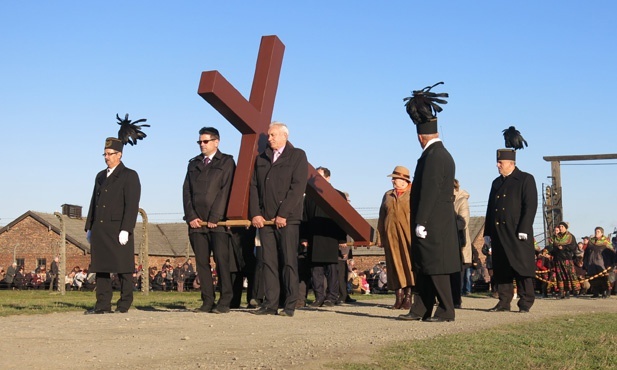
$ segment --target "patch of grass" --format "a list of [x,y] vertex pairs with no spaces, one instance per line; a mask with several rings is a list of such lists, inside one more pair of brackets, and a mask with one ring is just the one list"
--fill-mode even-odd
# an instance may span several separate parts
[[[39,290],[15,291],[0,291],[0,316],[31,314],[41,314],[72,311],[83,311],[94,307],[96,299],[94,292],[69,291],[63,296],[56,292],[43,291]],[[191,309],[197,307],[201,304],[199,292],[150,292],[149,296],[139,292],[135,292],[133,306],[140,309],[150,310],[163,309]],[[112,302],[113,306],[119,298],[119,293],[115,291]]]
[[[82,311],[93,308],[96,300],[95,292],[69,291],[63,296],[59,293],[42,290],[26,290],[22,291],[12,290],[0,290],[0,316],[32,314],[44,314],[57,312]],[[138,309],[145,310],[173,310],[192,309],[201,306],[200,293],[195,291],[187,292],[173,292],[150,292],[149,296],[139,292],[135,292],[133,306]],[[353,295],[352,297],[360,301],[368,301],[394,295],[380,294],[373,295]],[[119,292],[113,292],[112,306],[119,298]],[[242,305],[246,306],[246,292],[241,299]],[[309,303],[314,301],[314,297],[311,293],[307,299]]]
[[494,328],[472,333],[462,333],[438,337],[432,339],[407,342],[389,346],[378,352],[370,363],[332,364],[333,368],[352,370],[359,369],[430,369],[434,370],[457,369],[557,369],[561,370],[578,369],[617,369],[617,363],[614,359],[615,343],[617,343],[617,313],[592,313],[578,316],[563,316],[537,321]]

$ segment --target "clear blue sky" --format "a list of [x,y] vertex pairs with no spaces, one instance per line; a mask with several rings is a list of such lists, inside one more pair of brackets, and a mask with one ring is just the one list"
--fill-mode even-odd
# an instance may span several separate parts
[[[505,145],[500,131],[514,124],[530,144],[516,155],[519,168],[534,175],[539,188],[549,182],[550,165],[541,158],[549,155],[617,153],[614,103],[617,99],[617,4],[612,1],[542,1],[469,1],[305,2],[180,1],[30,2],[5,1],[0,3],[0,119],[2,128],[0,198],[0,225],[4,225],[28,210],[54,213],[65,203],[82,205],[86,213],[96,173],[105,167],[101,154],[105,137],[117,135],[116,113],[148,119],[147,139],[125,150],[123,163],[139,172],[142,184],[141,205],[155,222],[180,222],[182,215],[181,188],[188,160],[200,152],[195,142],[199,128],[210,124],[221,130],[221,150],[238,157],[240,134],[196,93],[202,71],[219,70],[245,97],[249,96],[261,36],[277,35],[286,46],[273,118],[289,124],[291,143],[306,150],[311,164],[331,168],[333,186],[350,193],[352,203],[365,217],[375,217],[382,195],[390,186],[388,175],[396,165],[405,165],[412,171],[421,152],[412,123],[404,111],[403,100],[413,90],[444,80],[438,90],[451,94],[439,119],[441,136],[456,161],[458,179],[471,196],[472,216],[484,215],[490,184],[496,176],[495,150]],[[597,224],[611,232],[617,225],[615,190],[617,160],[562,166],[564,215],[576,237],[592,234]],[[542,221],[537,219],[535,233],[541,232]]]

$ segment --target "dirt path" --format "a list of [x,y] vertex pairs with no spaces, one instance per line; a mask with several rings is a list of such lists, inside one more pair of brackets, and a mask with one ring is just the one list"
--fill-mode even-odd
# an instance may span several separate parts
[[388,309],[392,297],[330,308],[296,310],[295,318],[250,315],[249,310],[236,310],[224,315],[196,313],[185,311],[154,311],[132,310],[126,314],[84,315],[80,312],[27,316],[0,317],[0,328],[3,338],[0,342],[0,369],[34,369],[70,367],[83,367],[89,369],[291,369],[317,369],[330,362],[367,360],[369,355],[385,344],[397,341],[420,339],[450,333],[477,330],[503,324],[539,319],[562,314],[583,314],[587,312],[617,312],[617,298],[599,299],[537,300],[530,314],[484,312],[497,302],[493,298],[464,298],[464,309],[457,310],[456,322],[449,323],[402,322],[394,319],[403,312]]

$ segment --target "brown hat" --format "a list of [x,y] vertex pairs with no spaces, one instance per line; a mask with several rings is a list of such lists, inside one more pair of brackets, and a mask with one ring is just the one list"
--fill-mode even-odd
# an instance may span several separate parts
[[110,149],[114,150],[118,152],[122,152],[124,146],[121,140],[113,137],[108,137],[105,142],[105,149]]
[[396,166],[393,171],[392,174],[386,176],[388,177],[392,177],[394,179],[398,178],[411,182],[410,172],[409,171],[406,167],[402,166]]

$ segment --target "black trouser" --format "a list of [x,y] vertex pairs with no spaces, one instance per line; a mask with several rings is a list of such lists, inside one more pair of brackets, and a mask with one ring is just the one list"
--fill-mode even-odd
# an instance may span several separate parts
[[304,257],[298,258],[299,283],[298,300],[302,301],[306,301],[308,291],[311,287],[311,269],[309,261]]
[[[315,294],[315,301],[318,302],[329,301],[333,303],[337,301],[339,294],[338,263],[314,263],[311,269],[313,290]],[[326,289],[324,283],[328,284]]]
[[451,292],[454,305],[462,305],[462,274],[464,273],[464,269],[462,272],[455,272],[450,274],[450,278]]
[[348,268],[346,260],[338,260],[338,266],[337,273],[338,271],[339,291],[339,301],[345,302],[348,296],[347,290],[348,274]]
[[[246,277],[247,281],[247,289],[246,302],[248,303],[260,293],[255,291],[257,290],[255,282],[256,276],[256,269],[257,259],[256,255],[257,251],[255,247],[255,228],[251,228],[246,230],[238,230],[237,232],[240,238],[239,244],[240,243],[242,251],[242,257],[244,264],[242,267],[242,272],[239,277],[236,277],[236,282],[234,285],[234,298],[232,301],[232,307],[239,307],[241,303],[241,299],[243,278]],[[240,280],[239,287],[238,284],[238,280]]]
[[291,311],[295,310],[295,305],[298,298],[299,283],[298,270],[298,254],[299,232],[299,225],[293,224],[289,224],[282,228],[278,228],[267,226],[260,229],[261,248],[263,249],[263,271],[262,275],[264,280],[265,300],[262,306],[266,308],[276,310],[279,305],[279,300],[281,293],[281,286],[283,286],[285,291],[284,309]]
[[497,290],[499,297],[498,307],[502,308],[509,309],[514,295],[514,288],[513,281],[516,281],[517,289],[517,293],[519,297],[517,304],[520,310],[529,310],[535,302],[534,277],[530,277],[522,276],[510,267],[506,267],[499,270],[499,273],[494,276],[497,286]]
[[[111,273],[97,272],[95,277],[96,281],[96,301],[95,310],[111,310],[111,303],[113,294]],[[117,274],[120,284],[120,298],[117,302],[117,310],[127,310],[130,308],[133,301],[133,282],[132,273],[119,273]]]
[[256,299],[259,303],[259,301],[263,301],[265,294],[263,271],[264,267],[263,262],[263,247],[259,246],[260,247],[255,247],[255,259],[256,259],[252,278],[249,282],[249,289],[251,293],[250,298],[246,297],[249,303],[251,299]]
[[220,291],[220,296],[217,305],[225,308],[229,308],[231,304],[234,292],[234,284],[236,279],[237,271],[235,260],[234,252],[231,244],[230,235],[224,232],[213,232],[211,238],[214,257],[218,279],[218,284]]
[[[450,274],[438,275],[429,275],[417,274],[416,279],[416,287],[418,288],[419,296],[422,302],[424,313],[419,312],[422,307],[412,307],[412,311],[418,315],[425,319],[431,317],[436,298],[438,305],[433,316],[445,319],[455,319],[454,305],[452,298],[452,292],[450,284]],[[413,311],[415,309],[418,311]]]
[[215,293],[214,290],[210,260],[210,256],[214,246],[217,241],[220,242],[226,241],[227,235],[223,233],[207,232],[209,233],[189,233],[189,239],[195,255],[197,273],[199,277],[202,303],[202,305],[210,308],[214,306]]

